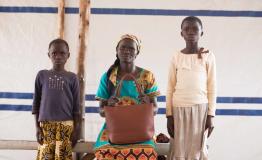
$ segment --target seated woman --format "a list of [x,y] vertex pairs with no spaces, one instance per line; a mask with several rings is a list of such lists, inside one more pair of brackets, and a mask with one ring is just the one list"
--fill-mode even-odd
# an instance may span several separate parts
[[[123,105],[127,105],[138,104],[142,101],[149,101],[154,104],[155,113],[156,115],[157,109],[156,97],[160,94],[153,75],[150,71],[146,70],[135,65],[135,60],[140,51],[141,44],[137,37],[130,35],[123,35],[117,45],[116,50],[117,54],[116,55],[117,58],[114,63],[104,75],[103,73],[100,83],[96,96],[96,99],[100,101],[100,115],[104,118],[104,106],[108,105],[115,106],[119,104]],[[153,139],[143,142],[135,144],[118,145],[110,143],[108,137],[106,126],[106,124],[104,124],[95,144],[95,155],[98,160],[104,160],[123,159],[127,160],[131,159],[142,160],[157,160],[157,154],[155,150],[155,144]],[[145,96],[139,97],[134,81],[130,77],[126,77],[122,85],[120,97],[116,98],[113,98],[116,86],[117,86],[121,77],[128,73],[133,75],[139,83],[143,89]]]

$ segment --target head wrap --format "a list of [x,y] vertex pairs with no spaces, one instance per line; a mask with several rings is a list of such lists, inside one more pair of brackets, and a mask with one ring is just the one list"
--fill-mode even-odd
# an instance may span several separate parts
[[124,34],[126,35],[122,35],[119,42],[117,43],[120,44],[118,43],[124,39],[129,39],[133,40],[136,44],[137,45],[138,53],[140,52],[141,46],[141,40],[140,40],[134,35],[128,34]]

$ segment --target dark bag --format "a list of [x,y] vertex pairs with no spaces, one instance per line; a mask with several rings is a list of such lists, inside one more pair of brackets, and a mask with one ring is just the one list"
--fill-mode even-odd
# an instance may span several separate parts
[[[130,144],[134,143],[143,142],[152,139],[154,134],[154,108],[153,104],[149,103],[145,103],[143,104],[139,104],[123,106],[104,106],[107,127],[109,139],[111,143],[116,144]],[[125,74],[121,79],[119,84],[116,89],[116,97],[120,97],[120,89],[121,91],[123,81],[126,76],[130,76],[135,81],[138,92],[140,97],[144,95],[140,86],[134,76],[130,74]]]

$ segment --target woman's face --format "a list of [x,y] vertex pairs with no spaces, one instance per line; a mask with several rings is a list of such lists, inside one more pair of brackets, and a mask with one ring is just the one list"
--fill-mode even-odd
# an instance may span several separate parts
[[124,62],[129,63],[134,62],[134,61],[136,57],[138,52],[137,50],[137,46],[135,42],[133,40],[129,39],[124,39],[120,41],[117,48],[117,54],[120,61],[120,62]]

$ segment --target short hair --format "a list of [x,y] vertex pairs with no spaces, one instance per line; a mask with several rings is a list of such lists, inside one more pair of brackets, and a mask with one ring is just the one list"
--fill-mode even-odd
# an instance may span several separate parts
[[202,30],[203,27],[202,22],[198,17],[193,16],[189,16],[185,18],[184,18],[181,24],[181,28],[182,30],[183,23],[187,21],[194,22],[198,22],[200,25]]
[[65,43],[64,44],[66,45],[68,52],[69,50],[69,45],[68,44],[65,40],[59,38],[52,40],[49,44],[49,50],[53,44]]

